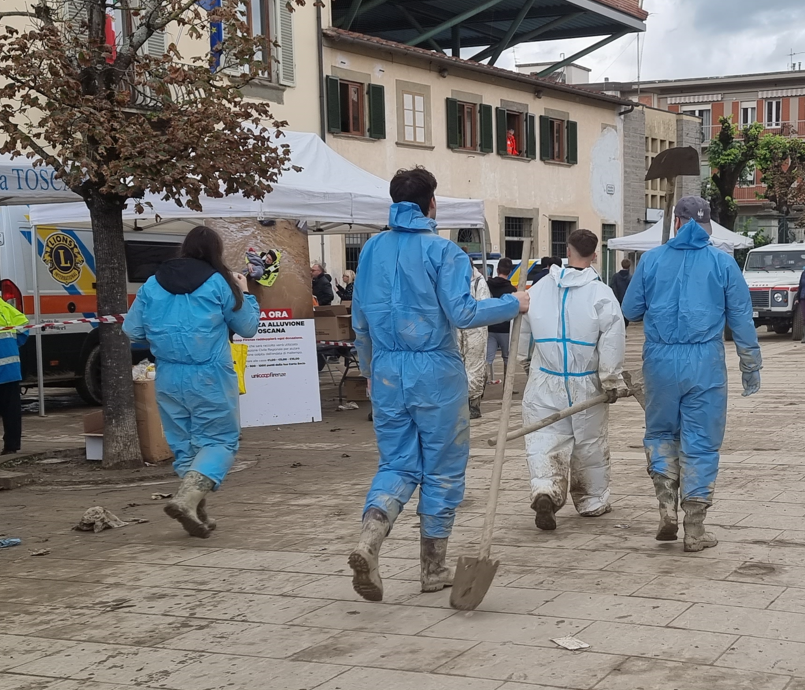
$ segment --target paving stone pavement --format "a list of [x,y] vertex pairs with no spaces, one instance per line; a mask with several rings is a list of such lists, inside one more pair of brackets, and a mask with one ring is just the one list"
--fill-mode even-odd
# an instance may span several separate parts
[[[636,402],[619,400],[611,415],[613,512],[595,519],[578,517],[570,506],[560,512],[557,532],[541,533],[533,526],[522,440],[507,454],[493,554],[501,558],[501,570],[480,609],[466,614],[449,608],[449,593],[420,594],[418,584],[418,523],[414,508],[405,511],[384,547],[382,567],[387,595],[384,603],[365,603],[352,592],[346,558],[358,534],[362,499],[377,461],[366,409],[337,414],[328,400],[324,423],[245,431],[241,456],[256,463],[232,477],[210,503],[220,527],[208,540],[191,540],[163,515],[152,485],[109,483],[86,487],[33,486],[0,493],[0,533],[23,538],[23,546],[0,551],[0,690],[121,690],[134,687],[179,690],[559,690],[805,690],[805,432],[799,418],[805,404],[805,347],[783,336],[761,333],[765,364],[761,394],[740,398],[740,376],[733,348],[727,343],[731,391],[728,431],[710,524],[722,543],[699,554],[683,554],[681,542],[655,542],[656,508],[641,446],[642,418]],[[464,503],[451,542],[450,559],[477,549],[494,452],[484,442],[497,428],[500,386],[489,390],[482,420],[473,423],[473,448]],[[70,531],[85,508],[102,504],[122,517],[141,516],[150,522],[95,534]],[[41,446],[49,435],[70,438],[75,419],[57,413],[35,426]],[[592,646],[575,653],[558,648],[551,638],[575,635]],[[629,365],[639,365],[640,332],[632,325],[628,341]],[[31,550],[50,548],[48,556],[30,557]]]

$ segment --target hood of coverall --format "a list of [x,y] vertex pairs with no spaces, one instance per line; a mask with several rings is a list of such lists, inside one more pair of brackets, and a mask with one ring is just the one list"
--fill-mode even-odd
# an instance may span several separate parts
[[414,232],[416,233],[424,231],[436,232],[436,221],[425,216],[422,212],[418,204],[411,202],[399,202],[391,205],[389,215],[389,226],[394,230],[405,232]]
[[701,249],[707,246],[712,242],[709,234],[694,220],[689,220],[686,224],[681,227],[676,236],[668,241],[668,246],[679,250],[692,250]]
[[168,292],[175,295],[186,294],[191,294],[205,283],[217,271],[208,263],[199,259],[189,258],[178,258],[163,262],[156,271],[155,278],[159,285]]
[[590,267],[580,270],[569,267],[561,267],[554,265],[550,267],[549,275],[551,279],[555,281],[559,289],[580,287],[601,279],[595,269]]

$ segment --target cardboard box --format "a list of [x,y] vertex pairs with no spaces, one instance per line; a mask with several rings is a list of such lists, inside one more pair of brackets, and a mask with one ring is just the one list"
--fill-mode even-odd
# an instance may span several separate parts
[[341,305],[335,305],[331,306],[314,308],[314,318],[316,337],[317,341],[351,341],[355,339],[355,334],[352,328],[351,316],[349,314],[347,308]]
[[103,431],[104,427],[102,410],[98,410],[85,415],[83,422],[85,442],[86,460],[99,461],[103,459]]
[[367,393],[367,379],[355,376],[349,376],[344,379],[343,384],[342,391],[344,399],[348,401],[365,401],[370,399]]
[[[135,413],[138,437],[141,451],[144,461],[151,463],[164,462],[172,459],[173,455],[165,439],[157,406],[154,380],[134,381]],[[84,415],[84,435],[87,460],[99,461],[103,459],[103,444],[104,426],[102,409]]]
[[151,463],[163,462],[172,459],[173,456],[165,438],[157,405],[155,391],[155,383],[152,379],[143,381],[134,381],[135,409],[137,429],[141,452],[144,460]]

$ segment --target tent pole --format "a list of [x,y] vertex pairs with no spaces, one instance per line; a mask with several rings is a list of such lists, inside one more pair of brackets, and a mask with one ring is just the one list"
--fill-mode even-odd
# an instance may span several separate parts
[[[43,364],[42,329],[37,327],[35,335],[36,343],[37,378],[38,394],[38,413],[40,417],[45,417],[44,383]],[[31,226],[32,266],[32,279],[34,291],[34,311],[35,323],[39,324],[41,320],[40,297],[37,270],[38,266],[37,257],[37,244],[38,238],[36,226]]]
[[485,217],[484,219],[484,223],[480,230],[481,242],[482,262],[484,278],[488,280],[491,277],[488,272],[487,261],[487,256],[486,241],[488,228],[488,224]]

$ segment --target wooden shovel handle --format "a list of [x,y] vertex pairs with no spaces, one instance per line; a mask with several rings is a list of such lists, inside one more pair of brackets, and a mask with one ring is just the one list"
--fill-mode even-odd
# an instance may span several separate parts
[[[512,365],[507,368],[504,384],[499,427],[490,487],[480,544],[480,559],[488,558],[490,554],[500,483],[505,456],[506,435],[508,431],[516,366]],[[518,286],[518,291],[526,290],[531,250],[531,238],[524,238]],[[522,320],[522,314],[518,313],[511,326],[510,343],[514,343],[515,353],[518,347]]]

